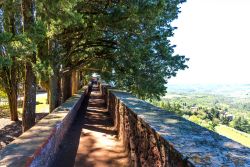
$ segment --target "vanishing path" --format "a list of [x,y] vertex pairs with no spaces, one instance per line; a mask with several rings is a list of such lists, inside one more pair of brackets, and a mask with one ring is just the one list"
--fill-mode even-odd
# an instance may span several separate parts
[[53,167],[114,167],[128,167],[128,160],[127,155],[124,150],[124,148],[117,138],[117,133],[114,129],[112,119],[107,110],[104,106],[104,101],[97,87],[93,86],[88,105],[86,110],[86,106],[82,106],[72,126],[69,130],[65,137],[58,153],[54,162]]

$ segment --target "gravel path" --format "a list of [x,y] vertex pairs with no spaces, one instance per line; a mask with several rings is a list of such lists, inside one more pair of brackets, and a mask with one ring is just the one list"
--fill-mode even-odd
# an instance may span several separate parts
[[107,110],[104,106],[104,102],[98,89],[94,87],[90,97],[88,106],[86,111],[83,106],[78,113],[77,117],[69,131],[66,135],[59,151],[54,162],[53,167],[73,167],[71,166],[80,167],[124,167],[128,166],[128,160],[127,155],[122,145],[117,138],[117,132],[114,128],[112,119]]

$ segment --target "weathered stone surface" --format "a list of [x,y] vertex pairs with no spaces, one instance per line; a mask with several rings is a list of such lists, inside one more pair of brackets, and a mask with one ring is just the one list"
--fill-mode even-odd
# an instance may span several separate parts
[[42,166],[44,167],[49,165],[53,159],[53,156],[56,152],[59,147],[63,137],[73,121],[80,106],[84,98],[88,92],[88,87],[86,87],[80,91],[56,109],[50,114],[40,121],[33,127],[31,129],[24,133],[17,139],[3,149],[0,153],[0,166],[20,167],[27,166],[35,166],[33,167]]
[[210,166],[214,167],[221,166],[239,166],[250,167],[250,149],[238,143],[218,134],[208,130],[183,118],[154,106],[144,101],[140,100],[128,93],[114,90],[112,90],[105,94],[108,101],[109,110],[111,113],[119,133],[119,137],[130,154],[131,160],[131,166],[202,166]]

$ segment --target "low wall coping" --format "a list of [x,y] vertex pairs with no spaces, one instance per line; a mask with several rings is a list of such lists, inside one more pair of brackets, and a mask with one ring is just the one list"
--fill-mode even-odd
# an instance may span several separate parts
[[180,154],[183,160],[186,160],[194,166],[241,166],[250,167],[250,149],[230,139],[220,135],[183,118],[172,113],[159,108],[152,105],[151,104],[137,98],[126,92],[115,90],[109,90],[114,96],[121,101],[123,105],[124,105],[131,110],[138,120],[142,122],[145,126],[150,128],[157,133],[160,137],[164,139],[167,145],[172,147],[176,153]]
[[38,123],[4,148],[4,149],[0,151],[0,166],[16,166],[20,167],[25,166],[30,166],[35,157],[39,155],[44,147],[48,144],[51,137],[59,127],[61,123],[68,113],[72,110],[79,100],[84,92],[88,87],[84,87],[83,89],[79,91],[73,96],[67,100],[67,101],[57,108],[51,113],[38,122]]

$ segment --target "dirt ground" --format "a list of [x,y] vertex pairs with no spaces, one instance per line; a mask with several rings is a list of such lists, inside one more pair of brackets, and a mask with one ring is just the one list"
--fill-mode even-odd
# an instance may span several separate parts
[[[17,138],[19,136],[22,134],[22,122],[20,121],[17,122],[11,121],[7,110],[3,110],[1,111],[0,112],[0,150],[4,148],[7,145]],[[42,118],[48,114],[49,113],[37,113],[36,116],[36,121],[38,121],[42,119]],[[21,120],[21,118],[18,119]]]

